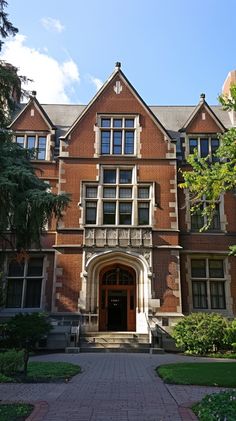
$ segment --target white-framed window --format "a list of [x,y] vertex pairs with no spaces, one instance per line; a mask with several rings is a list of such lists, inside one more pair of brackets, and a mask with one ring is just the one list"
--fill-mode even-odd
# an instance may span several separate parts
[[222,310],[226,309],[226,301],[225,286],[226,280],[225,267],[225,263],[224,259],[216,258],[207,258],[191,258],[191,277],[192,291],[193,309],[202,310],[200,309]]
[[8,262],[7,283],[6,306],[8,308],[41,308],[41,301],[43,278],[43,257],[32,257],[21,263],[16,262],[18,261],[13,260]]
[[200,135],[202,136],[194,135],[189,135],[188,137],[187,150],[187,154],[193,154],[195,150],[196,149],[198,153],[198,156],[203,158],[208,156],[209,155],[211,162],[215,162],[219,160],[215,155],[216,152],[220,145],[220,142],[216,134],[212,135]]
[[90,183],[85,183],[83,188],[84,194],[84,198],[83,202],[85,211],[84,216],[84,221],[85,225],[125,226],[150,225],[151,215],[151,202],[153,187],[151,184],[143,183],[136,183],[136,167],[119,167],[103,166],[101,169],[100,179],[97,185]]
[[107,116],[99,116],[98,120],[98,124],[100,131],[100,155],[122,155],[126,156],[135,155],[137,149],[136,145],[138,118],[137,116],[130,115],[122,116],[118,115],[114,116]]
[[42,134],[18,134],[16,135],[15,136],[15,140],[18,145],[25,149],[34,149],[35,153],[33,159],[40,160],[46,160],[47,158],[47,136]]

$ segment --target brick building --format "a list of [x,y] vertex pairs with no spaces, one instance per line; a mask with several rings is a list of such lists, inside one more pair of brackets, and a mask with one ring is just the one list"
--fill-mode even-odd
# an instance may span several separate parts
[[219,144],[217,135],[235,125],[235,116],[222,110],[220,106],[209,106],[203,94],[197,106],[148,106],[129,82],[117,62],[114,72],[87,106],[75,105],[41,105],[33,95],[28,103],[21,106],[10,127],[18,143],[24,147],[38,149],[36,168],[40,168],[39,176],[43,178],[54,192],[65,192],[71,195],[71,203],[57,227],[52,220],[42,237],[42,250],[31,249],[24,265],[19,266],[10,259],[6,262],[7,288],[6,307],[2,311],[6,316],[19,311],[45,310],[55,318],[82,319],[86,331],[124,331],[147,332],[148,322],[153,320],[161,326],[170,326],[184,314],[194,311],[216,311],[232,318],[236,313],[236,259],[227,255],[229,246],[236,243],[236,198],[231,192],[220,199],[211,229],[204,233],[198,233],[203,221],[200,215],[190,216],[187,192],[178,190],[179,168],[186,168],[185,157],[197,147],[201,156],[213,155]]

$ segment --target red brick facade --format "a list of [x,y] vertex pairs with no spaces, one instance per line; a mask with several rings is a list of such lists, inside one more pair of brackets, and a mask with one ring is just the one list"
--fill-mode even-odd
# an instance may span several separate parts
[[[105,323],[109,323],[109,311],[104,308],[118,289],[111,283],[111,293],[106,304],[103,303],[101,275],[112,268],[118,272],[127,268],[126,276],[132,268],[135,274],[135,298],[131,292],[127,295],[127,281],[121,280],[120,291],[122,296],[129,297],[122,311],[129,311],[136,307],[135,331],[147,331],[147,317],[153,318],[161,325],[163,319],[170,325],[183,315],[193,311],[218,311],[231,318],[236,312],[236,275],[235,258],[228,257],[228,246],[236,243],[236,224],[235,220],[236,200],[234,195],[228,194],[222,199],[219,229],[206,233],[192,232],[186,192],[177,190],[180,166],[186,167],[185,155],[188,151],[188,138],[195,137],[199,143],[202,137],[215,136],[224,130],[224,125],[204,100],[192,113],[186,111],[186,120],[176,129],[175,114],[170,118],[175,127],[164,127],[161,114],[146,105],[118,67],[87,108],[80,112],[74,125],[68,124],[61,137],[51,115],[33,97],[13,122],[12,129],[18,136],[43,132],[47,137],[47,152],[45,161],[36,161],[36,167],[41,167],[40,177],[49,182],[53,191],[70,193],[71,203],[57,227],[53,220],[42,240],[42,250],[29,252],[35,256],[46,256],[41,301],[40,307],[56,315],[87,315],[89,330],[93,316],[92,329],[99,329],[99,318],[102,311],[107,311]],[[134,132],[134,153],[103,153],[101,144],[102,118],[114,124],[129,124],[132,119],[132,129],[105,128],[110,137],[117,129],[125,137],[127,132]],[[122,171],[126,170],[132,174],[132,181],[125,185],[120,181],[104,187],[104,173],[109,169],[114,171],[118,180]],[[116,223],[104,223],[105,203],[116,207]],[[132,209],[129,224],[119,223],[122,203],[124,207],[128,204]],[[92,224],[86,221],[87,205],[96,208],[96,220]],[[199,280],[193,273],[195,265],[205,265],[205,273]],[[146,215],[145,206],[148,211],[148,222],[139,224],[140,215]],[[93,187],[95,196],[86,197],[88,187]],[[105,200],[105,188],[111,196]],[[144,185],[144,197],[139,196]],[[124,330],[128,330],[129,324],[124,325]],[[216,298],[212,299],[214,287]],[[126,197],[122,200],[124,192]],[[198,288],[203,289],[197,293]]]

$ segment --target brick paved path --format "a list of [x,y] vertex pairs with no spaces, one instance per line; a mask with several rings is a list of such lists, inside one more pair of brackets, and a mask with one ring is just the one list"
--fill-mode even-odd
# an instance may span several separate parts
[[[206,394],[220,389],[190,386],[165,386],[156,374],[154,370],[156,366],[171,362],[181,362],[186,361],[186,357],[168,354],[164,355],[103,353],[89,353],[76,355],[60,354],[52,354],[34,358],[34,360],[47,361],[66,361],[80,364],[82,368],[82,373],[74,377],[69,383],[27,384],[0,384],[0,399],[6,401],[21,401],[42,402],[37,407],[35,413],[30,417],[31,421],[136,421],[176,421],[196,419],[191,417],[184,408],[179,408],[179,404],[184,406],[191,401],[196,401]],[[188,357],[187,361],[195,360]]]

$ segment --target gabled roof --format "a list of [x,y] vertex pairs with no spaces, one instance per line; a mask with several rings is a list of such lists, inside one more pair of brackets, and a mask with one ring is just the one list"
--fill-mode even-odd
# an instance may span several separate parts
[[117,63],[114,71],[101,88],[77,118],[67,132],[62,138],[64,138],[68,137],[78,123],[87,112],[97,99],[104,91],[110,82],[118,75],[129,88],[132,92],[135,97],[141,104],[146,111],[158,127],[167,138],[168,140],[172,140],[172,139],[168,132],[156,116],[141,97],[129,81],[121,70],[120,67],[120,63]]
[[54,125],[46,112],[35,96],[31,96],[29,101],[26,105],[16,116],[9,126],[10,129],[16,122],[20,117],[22,115],[23,115],[30,106],[34,105],[39,112],[42,117],[50,129],[55,129],[55,125]]
[[180,130],[181,131],[186,131],[186,130],[195,117],[202,107],[206,108],[207,111],[212,118],[219,127],[221,130],[225,131],[226,129],[225,127],[219,119],[212,109],[205,100],[205,94],[201,94],[199,103],[195,108],[193,112],[192,112],[183,126]]

